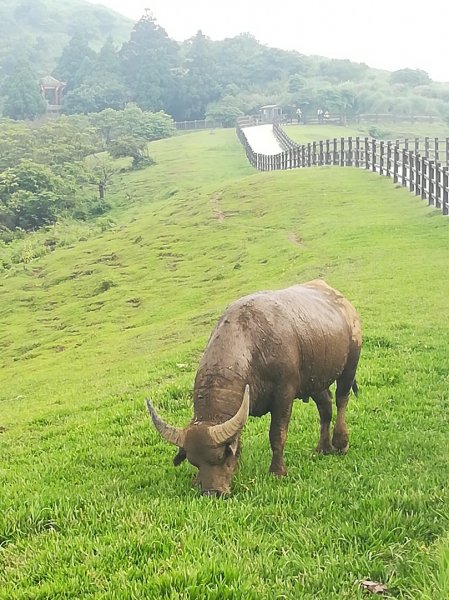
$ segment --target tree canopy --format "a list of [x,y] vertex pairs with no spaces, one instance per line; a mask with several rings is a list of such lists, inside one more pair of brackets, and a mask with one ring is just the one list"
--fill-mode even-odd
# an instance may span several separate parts
[[[121,44],[116,44],[112,37],[105,36],[101,45],[91,43],[95,38],[87,16],[92,14],[87,9],[77,14],[70,31],[72,36],[60,54],[52,71],[54,76],[67,82],[63,110],[66,115],[98,113],[108,109],[120,110],[133,103],[145,111],[165,111],[177,121],[213,118],[231,126],[239,114],[257,112],[262,104],[281,103],[285,112],[294,114],[297,107],[302,107],[304,116],[320,108],[354,118],[362,111],[373,113],[382,112],[401,114],[424,113],[445,117],[449,116],[449,98],[444,84],[434,83],[423,70],[401,69],[393,73],[369,68],[366,64],[340,59],[330,59],[267,47],[248,33],[214,42],[201,31],[189,39],[179,43],[171,38],[148,9],[130,31],[129,38]],[[29,88],[34,90],[35,108],[28,93],[26,107],[20,104],[25,93],[24,72],[9,88],[11,97],[6,98],[4,114],[20,118],[33,118],[41,110],[34,86],[29,82]],[[14,56],[10,55],[0,65],[10,78],[17,75],[18,58],[31,69],[39,56],[48,52],[47,38],[40,36],[30,45],[26,41],[15,46]],[[34,19],[44,29],[50,26],[45,0],[32,3],[22,0],[17,8],[15,16],[24,26]],[[104,35],[113,27],[104,14],[99,27]]]

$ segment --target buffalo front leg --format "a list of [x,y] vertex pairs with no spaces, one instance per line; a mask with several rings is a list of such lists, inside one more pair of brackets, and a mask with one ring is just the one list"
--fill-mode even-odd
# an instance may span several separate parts
[[273,474],[279,476],[284,476],[288,474],[284,462],[284,450],[292,408],[292,399],[288,403],[282,404],[278,408],[271,410],[271,421],[269,435],[270,443],[272,451],[272,459],[269,471]]
[[324,390],[324,391],[313,396],[312,397],[317,407],[320,417],[320,438],[316,450],[317,453],[330,454],[333,449],[330,438],[330,425],[332,417],[332,398],[330,390]]

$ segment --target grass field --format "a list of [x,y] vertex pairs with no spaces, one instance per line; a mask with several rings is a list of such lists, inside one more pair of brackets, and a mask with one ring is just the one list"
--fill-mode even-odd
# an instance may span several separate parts
[[425,136],[432,138],[439,137],[443,142],[449,135],[449,125],[439,122],[431,123],[419,122],[413,123],[409,122],[397,123],[384,122],[372,123],[349,124],[345,126],[328,124],[296,125],[285,126],[284,129],[293,140],[299,143],[307,143],[324,139],[329,139],[345,137],[354,137],[358,136],[362,138],[370,135],[369,130],[374,126],[381,135],[376,137],[387,140],[391,140],[407,138],[412,140],[416,137],[424,138]]
[[[0,547],[0,599],[205,599],[360,599],[366,596],[358,583],[364,578],[385,583],[389,597],[413,600],[446,600],[449,596],[449,410],[449,220],[385,178],[356,169],[320,168],[262,174],[250,169],[232,130],[185,135],[151,144],[157,166],[125,176],[115,188],[116,209],[107,228],[94,230],[51,254],[0,273],[0,428]],[[362,316],[364,343],[358,378],[360,395],[350,401],[347,418],[352,444],[346,457],[316,456],[312,451],[318,439],[318,417],[313,404],[295,404],[286,450],[289,477],[279,480],[269,476],[268,419],[250,419],[245,429],[241,463],[229,500],[203,498],[189,485],[194,469],[185,463],[176,470],[171,463],[175,450],[164,443],[150,425],[143,399],[150,396],[163,417],[179,426],[191,417],[191,390],[196,367],[213,325],[228,302],[253,290],[276,288],[321,276],[351,299]]]

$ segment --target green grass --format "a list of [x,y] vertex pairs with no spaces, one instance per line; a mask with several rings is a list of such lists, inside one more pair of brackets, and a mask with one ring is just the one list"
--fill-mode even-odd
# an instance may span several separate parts
[[346,126],[329,124],[297,125],[293,125],[285,126],[284,129],[293,140],[299,143],[307,143],[320,140],[347,137],[365,137],[370,135],[369,131],[372,127],[376,127],[385,140],[391,140],[407,138],[412,140],[416,137],[424,138],[425,136],[432,138],[439,137],[443,142],[449,135],[449,127],[447,124],[438,122],[432,123],[419,122],[413,123],[409,122],[397,123],[384,122],[370,123],[350,124]]
[[[265,174],[251,170],[232,131],[186,135],[151,145],[157,166],[127,175],[116,188],[111,226],[27,264],[14,267],[0,276],[0,426],[7,428],[0,436],[0,599],[78,598],[359,599],[366,597],[357,582],[367,578],[387,584],[390,597],[414,600],[448,600],[449,523],[448,448],[449,370],[447,300],[449,293],[449,220],[385,178],[356,169],[320,168]],[[285,454],[290,476],[279,481],[269,476],[268,418],[250,419],[246,427],[240,469],[233,482],[233,496],[225,501],[200,497],[190,484],[194,469],[185,463],[177,469],[170,464],[175,450],[164,443],[150,425],[143,403],[147,395],[172,424],[185,424],[191,414],[191,390],[197,363],[214,324],[228,302],[250,291],[280,287],[322,276],[354,302],[363,321],[364,345],[358,378],[361,395],[351,400],[347,414],[352,443],[347,457],[315,456],[312,451],[318,439],[318,416],[312,403],[295,405]]]

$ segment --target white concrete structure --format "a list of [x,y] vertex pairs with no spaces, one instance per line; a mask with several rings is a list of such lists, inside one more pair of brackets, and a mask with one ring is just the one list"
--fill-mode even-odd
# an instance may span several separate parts
[[274,155],[283,152],[283,150],[273,132],[273,124],[266,124],[264,125],[241,128],[249,144],[254,152],[257,153],[267,155]]

